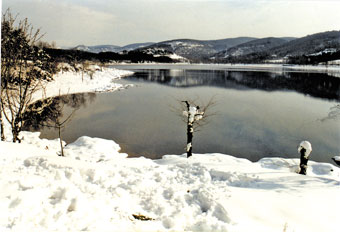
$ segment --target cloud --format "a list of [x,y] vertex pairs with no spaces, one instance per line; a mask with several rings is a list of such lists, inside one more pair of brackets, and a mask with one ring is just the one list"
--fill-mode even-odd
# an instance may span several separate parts
[[339,30],[340,13],[339,15],[340,1],[287,0],[148,0],[27,0],[3,0],[3,10],[10,6],[14,13],[20,13],[20,17],[28,17],[29,21],[36,27],[41,27],[46,33],[45,41],[56,41],[58,45],[73,46],[80,44],[92,45],[101,44],[107,44],[124,45],[136,42],[155,42],[164,40],[182,38],[205,39],[218,39],[242,36],[262,37],[273,36],[294,36],[298,37],[327,30]]
[[31,23],[37,28],[41,28],[42,31],[47,33],[43,39],[51,41],[57,41],[57,44],[68,45],[74,45],[74,41],[84,42],[101,43],[101,37],[107,33],[107,28],[115,22],[116,20],[115,16],[111,14],[95,10],[88,7],[69,3],[62,1],[32,0],[30,1],[12,1],[8,4],[4,4],[5,8],[10,7],[14,14],[20,13],[19,14],[18,18],[28,18]]

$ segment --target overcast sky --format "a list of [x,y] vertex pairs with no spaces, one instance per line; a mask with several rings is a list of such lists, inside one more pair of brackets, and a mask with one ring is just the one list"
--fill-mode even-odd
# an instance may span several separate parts
[[108,44],[115,45],[124,45],[139,42],[157,42],[172,39],[186,38],[207,40],[229,38],[242,36],[257,37],[261,38],[270,36],[277,37],[289,36],[300,37],[310,34],[331,30],[340,30],[340,0],[334,0],[2,0],[2,10],[10,8],[13,14],[19,13],[19,18],[28,18],[35,28],[40,28],[46,33],[44,41],[56,41],[58,46],[73,46],[81,44],[90,45]]

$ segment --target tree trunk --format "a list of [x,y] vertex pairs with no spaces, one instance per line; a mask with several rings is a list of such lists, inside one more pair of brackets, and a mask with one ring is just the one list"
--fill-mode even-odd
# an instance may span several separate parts
[[187,158],[191,157],[192,155],[192,149],[193,133],[193,127],[192,123],[188,122],[187,127],[187,149],[186,147],[187,151]]
[[4,131],[3,118],[2,107],[1,105],[3,104],[0,104],[0,125],[1,141],[4,141],[5,139]]
[[300,170],[299,174],[306,175],[307,168],[308,158],[305,157],[305,155],[306,149],[302,148],[300,152]]
[[19,144],[21,142],[19,138],[18,137],[18,133],[16,129],[14,127],[12,130],[13,140],[12,138],[13,143],[16,143],[18,140]]
[[14,121],[12,128],[13,141],[14,143],[18,141],[20,144],[21,142],[21,141],[18,136],[19,136],[19,132],[20,134],[21,129],[19,125],[19,121],[18,116],[17,116]]

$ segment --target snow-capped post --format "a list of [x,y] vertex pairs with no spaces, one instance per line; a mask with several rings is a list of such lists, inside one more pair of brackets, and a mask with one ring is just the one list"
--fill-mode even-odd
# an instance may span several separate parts
[[183,111],[183,115],[187,117],[187,147],[186,145],[187,158],[191,157],[192,155],[192,146],[194,127],[194,123],[202,119],[204,114],[204,112],[200,110],[199,106],[190,105],[188,101],[181,101],[184,102],[186,105],[187,110],[185,111]]
[[307,141],[302,141],[299,146],[298,149],[299,154],[300,152],[300,169],[299,174],[306,175],[307,169],[307,165],[310,153],[311,153],[312,149],[311,143]]

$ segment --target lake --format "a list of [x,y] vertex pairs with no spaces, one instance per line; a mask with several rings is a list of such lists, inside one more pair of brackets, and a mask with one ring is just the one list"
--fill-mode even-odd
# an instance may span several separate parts
[[[311,141],[313,149],[310,159],[323,162],[331,162],[331,157],[340,153],[340,117],[328,118],[328,114],[339,115],[338,108],[333,108],[340,103],[340,78],[324,73],[286,72],[281,70],[263,71],[253,71],[229,70],[213,67],[198,68],[190,65],[153,66],[145,65],[128,66],[122,65],[116,68],[131,70],[136,73],[117,82],[135,85],[124,90],[108,93],[84,94],[73,96],[77,103],[67,103],[63,110],[64,118],[76,108],[75,114],[62,133],[65,141],[69,143],[84,135],[110,139],[120,144],[123,152],[128,153],[130,157],[143,156],[155,159],[167,154],[184,154],[186,145],[186,125],[183,121],[181,101],[188,100],[193,101],[202,107],[211,100],[215,103],[208,111],[207,123],[194,132],[193,145],[193,153],[223,153],[256,161],[263,157],[298,158],[297,147],[302,140]],[[43,128],[41,138],[57,138],[57,131]]]

